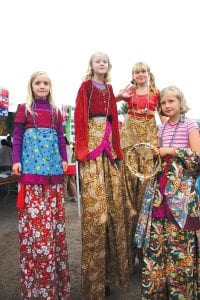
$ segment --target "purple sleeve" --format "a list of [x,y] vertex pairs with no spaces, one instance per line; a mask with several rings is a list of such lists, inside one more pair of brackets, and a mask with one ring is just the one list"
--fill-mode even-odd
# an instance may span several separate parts
[[63,129],[62,124],[57,127],[58,143],[60,153],[62,160],[63,161],[67,161],[66,143],[65,141]]
[[63,161],[67,161],[67,159],[66,144],[63,130],[62,122],[63,124],[63,118],[61,113],[59,109],[58,111],[58,122],[57,127],[58,143],[59,149],[62,160]]
[[24,130],[24,125],[20,123],[15,123],[13,135],[13,144],[12,159],[13,163],[17,163],[21,162],[21,156],[22,146]]

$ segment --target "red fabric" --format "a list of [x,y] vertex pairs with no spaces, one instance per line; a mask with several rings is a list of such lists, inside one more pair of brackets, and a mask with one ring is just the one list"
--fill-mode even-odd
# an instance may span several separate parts
[[17,208],[24,208],[25,206],[25,185],[21,183],[19,183],[18,186],[18,193],[16,205]]
[[57,185],[51,186],[49,185],[26,185],[26,193],[28,197],[25,208],[18,210],[18,222],[23,225],[19,232],[20,257],[21,277],[21,289],[22,295],[21,299],[52,299],[50,300],[61,299],[70,300],[70,283],[68,265],[68,257],[66,243],[65,220],[65,213],[63,203],[63,185]]
[[87,93],[85,88],[84,83],[83,83],[80,88],[76,99],[76,105],[74,115],[75,135],[75,153],[76,159],[85,162],[88,151],[88,104]]
[[147,104],[148,100],[147,95],[137,95],[136,97],[136,93],[130,98],[126,99],[122,99],[127,102],[128,102],[128,109],[136,109],[134,110],[141,109],[145,109],[147,106],[148,105],[149,110],[154,111],[156,110],[157,105],[159,98],[159,91],[158,91],[154,93],[149,95],[149,104]]
[[168,180],[167,175],[171,160],[172,160],[172,156],[166,156],[165,159],[166,163],[164,167],[162,176],[159,181],[160,189],[163,194]]
[[[88,153],[88,118],[89,120],[88,111],[88,102],[92,88],[92,80],[87,81],[83,82],[78,92],[76,100],[76,104],[74,116],[75,128],[75,154],[77,159],[84,162],[86,161],[86,157]],[[113,148],[118,158],[122,160],[122,152],[120,146],[120,141],[118,124],[118,120],[116,100],[111,85],[108,85],[110,96],[110,104],[108,112],[108,115],[112,117],[112,124],[111,122],[112,130],[112,142]],[[96,115],[105,116],[106,114],[105,109],[105,105],[97,104],[100,99],[101,93],[97,94],[98,89],[95,87],[93,87],[94,94],[92,94],[90,109],[90,114],[93,116],[98,116]]]
[[[52,126],[52,119],[51,121],[50,107],[48,101],[47,103],[43,105],[44,107],[40,104],[36,105],[36,110],[37,114],[35,115],[36,121],[37,126],[40,127],[48,128]],[[15,123],[25,124],[24,125],[25,128],[34,128],[33,116],[28,110],[26,113],[26,105],[24,104],[19,104],[15,115]],[[58,129],[58,125],[62,124],[63,120],[62,114],[61,114],[60,110],[53,109],[54,123],[54,129]]]
[[68,165],[67,171],[63,174],[70,175],[75,175],[76,173],[76,165],[74,164],[70,165]]

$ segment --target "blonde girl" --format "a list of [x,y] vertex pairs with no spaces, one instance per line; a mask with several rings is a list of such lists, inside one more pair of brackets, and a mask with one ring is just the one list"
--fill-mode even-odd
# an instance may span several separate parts
[[138,247],[144,247],[144,257],[142,277],[142,299],[188,299],[195,300],[200,298],[200,226],[198,197],[195,188],[196,179],[200,172],[200,135],[197,122],[186,117],[185,113],[189,110],[183,94],[181,90],[175,86],[169,86],[161,91],[160,100],[158,106],[160,113],[168,117],[168,121],[164,124],[160,126],[158,133],[160,147],[152,146],[152,151],[155,156],[160,155],[162,158],[162,168],[158,176],[148,185],[143,202],[139,218],[135,237],[135,241]]
[[63,173],[67,167],[67,161],[62,124],[63,120],[60,112],[53,103],[52,94],[52,85],[49,76],[44,72],[39,71],[33,74],[30,79],[28,86],[28,91],[27,102],[19,105],[15,116],[14,131],[13,154],[13,173],[19,176],[19,189],[17,202],[20,251],[21,283],[22,299],[70,299],[70,291],[69,274],[67,261],[68,257],[65,234],[65,221],[63,187]]
[[127,285],[128,281],[127,255],[125,231],[123,206],[122,202],[119,176],[119,172],[116,162],[122,158],[119,136],[117,110],[115,97],[113,93],[112,86],[108,83],[111,66],[110,61],[107,55],[100,52],[93,54],[89,62],[88,72],[78,92],[75,110],[75,149],[76,157],[79,161],[82,196],[82,246],[81,273],[82,299],[87,300],[103,300],[110,292],[110,287],[123,287]]
[[[124,100],[127,104],[127,112],[121,132],[121,145],[124,155],[124,159],[121,165],[121,176],[123,200],[125,210],[126,230],[129,253],[129,269],[131,274],[134,271],[135,259],[137,255],[140,261],[142,258],[142,253],[133,247],[133,241],[135,229],[144,194],[144,191],[148,181],[146,180],[141,181],[140,179],[132,175],[126,163],[129,161],[128,154],[129,150],[136,144],[141,143],[149,143],[157,146],[157,126],[155,118],[155,114],[159,97],[159,91],[156,85],[154,76],[149,66],[143,62],[138,62],[133,66],[131,84],[121,90],[117,96],[116,95],[118,101]],[[131,169],[138,169],[142,173],[146,172],[150,173],[153,165],[153,157],[150,153],[146,159],[146,164],[142,166],[142,160],[139,160],[139,156],[136,155],[134,159],[131,160]]]

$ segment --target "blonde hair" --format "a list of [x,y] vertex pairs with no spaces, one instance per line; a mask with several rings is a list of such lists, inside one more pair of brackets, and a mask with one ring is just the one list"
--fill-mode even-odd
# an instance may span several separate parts
[[[143,70],[148,72],[149,76],[149,89],[150,93],[154,94],[154,92],[155,94],[158,90],[155,84],[155,78],[152,72],[151,71],[150,67],[145,63],[143,62],[139,62],[135,63],[132,69],[132,74],[133,76],[135,72],[139,71],[143,71]],[[133,83],[137,88],[137,84],[135,80],[135,79],[132,79],[131,83]]]
[[34,72],[31,76],[28,83],[28,94],[26,98],[26,111],[27,109],[30,113],[31,112],[31,108],[34,101],[34,96],[32,88],[32,84],[33,82],[38,76],[45,75],[48,79],[50,83],[50,87],[49,96],[48,94],[47,99],[51,105],[55,108],[55,104],[53,98],[52,88],[52,84],[51,80],[47,74],[46,72],[42,71],[36,71],[38,72]]
[[105,57],[108,62],[108,71],[104,76],[105,83],[109,83],[111,80],[110,73],[112,66],[110,62],[110,60],[107,54],[102,52],[98,52],[94,53],[91,57],[89,61],[88,66],[87,72],[83,79],[84,80],[88,80],[93,78],[94,74],[93,68],[92,66],[94,59],[97,55],[101,55],[101,56]]
[[160,115],[164,115],[161,108],[161,101],[162,97],[163,97],[168,94],[172,94],[173,95],[179,100],[180,104],[180,110],[181,114],[183,114],[187,113],[190,108],[189,107],[186,102],[186,101],[185,97],[183,93],[178,87],[174,86],[169,86],[161,90],[159,99],[158,104],[158,113],[159,111]]

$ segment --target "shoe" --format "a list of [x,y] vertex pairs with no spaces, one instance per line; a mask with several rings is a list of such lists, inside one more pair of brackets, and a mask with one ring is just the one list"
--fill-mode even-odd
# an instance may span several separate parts
[[105,296],[109,296],[111,294],[110,287],[111,286],[105,286]]

